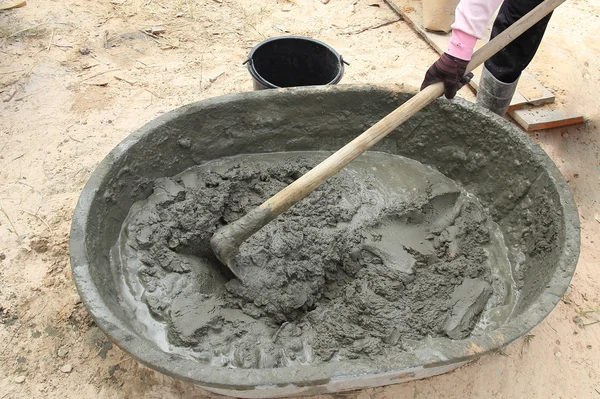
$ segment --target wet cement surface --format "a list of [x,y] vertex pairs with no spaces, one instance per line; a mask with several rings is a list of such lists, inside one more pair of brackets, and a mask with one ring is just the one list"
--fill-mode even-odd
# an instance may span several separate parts
[[503,235],[476,198],[430,167],[399,156],[373,152],[365,154],[243,244],[236,262],[247,270],[249,278],[245,286],[228,274],[213,255],[208,241],[217,228],[239,218],[325,158],[325,151],[241,156],[224,158],[190,169],[174,177],[155,180],[153,195],[133,205],[110,256],[115,270],[123,276],[121,291],[136,331],[157,343],[164,350],[181,354],[214,366],[249,368],[285,367],[297,364],[386,356],[403,350],[413,342],[430,336],[460,339],[498,326],[508,318],[516,297]]

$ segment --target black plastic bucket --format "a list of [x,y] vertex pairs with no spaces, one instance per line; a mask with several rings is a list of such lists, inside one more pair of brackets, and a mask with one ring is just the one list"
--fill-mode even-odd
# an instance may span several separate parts
[[255,46],[249,54],[247,62],[249,71],[252,77],[255,90],[289,87],[323,85],[336,85],[341,79],[344,72],[344,62],[342,56],[326,44],[310,38],[295,36],[283,36],[266,40]]

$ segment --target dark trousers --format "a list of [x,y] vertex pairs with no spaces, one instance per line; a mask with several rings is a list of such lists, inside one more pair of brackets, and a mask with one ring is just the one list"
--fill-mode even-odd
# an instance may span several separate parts
[[[515,39],[502,50],[485,62],[485,66],[492,74],[497,79],[505,83],[512,83],[518,79],[522,71],[526,68],[533,58],[540,44],[550,18],[551,13],[521,35]],[[490,40],[499,34],[542,2],[542,0],[505,0],[500,9],[493,26]]]

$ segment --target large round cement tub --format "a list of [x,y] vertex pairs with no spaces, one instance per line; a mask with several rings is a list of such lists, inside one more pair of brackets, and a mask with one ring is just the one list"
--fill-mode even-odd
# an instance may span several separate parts
[[372,361],[343,361],[285,368],[259,369],[216,368],[200,364],[173,353],[165,353],[135,330],[123,311],[116,278],[109,262],[109,251],[132,204],[150,195],[153,179],[177,174],[187,168],[217,158],[245,153],[338,149],[413,95],[414,91],[402,87],[393,89],[342,85],[329,87],[260,91],[219,97],[184,106],[157,118],[129,136],[100,163],[82,192],[73,219],[70,243],[73,277],[85,305],[99,326],[113,342],[142,363],[160,372],[222,394],[251,398],[317,394],[399,383],[447,372],[473,359],[499,348],[524,335],[546,317],[563,295],[573,275],[579,254],[580,237],[578,213],[566,182],[553,162],[529,137],[506,121],[465,101],[438,100],[416,115],[378,144],[376,150],[405,156],[432,166],[476,194],[502,229],[520,292],[514,311],[501,328],[462,340],[440,338],[424,340],[420,349],[405,352],[394,358]]

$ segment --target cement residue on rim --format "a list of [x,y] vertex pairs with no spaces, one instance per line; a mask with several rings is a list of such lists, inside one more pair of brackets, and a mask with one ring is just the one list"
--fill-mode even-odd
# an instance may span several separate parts
[[395,357],[373,361],[361,360],[266,370],[216,369],[161,350],[154,344],[136,334],[120,306],[117,283],[107,260],[109,251],[132,204],[150,195],[153,180],[162,176],[173,176],[194,165],[230,155],[279,151],[336,150],[409,98],[409,94],[378,88],[332,86],[328,87],[255,92],[215,98],[180,108],[158,118],[124,140],[95,170],[82,193],[73,218],[70,252],[74,279],[83,301],[93,318],[112,340],[143,363],[162,372],[222,393],[248,397],[276,396],[303,393],[316,393],[356,387],[383,385],[438,374],[517,339],[541,321],[559,301],[573,275],[579,252],[579,219],[568,185],[548,156],[527,136],[505,121],[466,102],[439,100],[416,115],[376,146],[377,151],[406,156],[433,167],[475,193],[502,231],[518,285],[519,297],[514,311],[502,326],[479,336],[462,340],[442,338],[426,340]]

